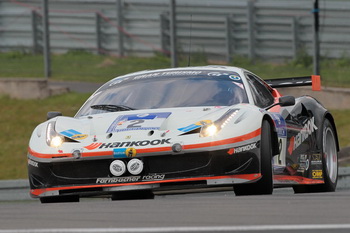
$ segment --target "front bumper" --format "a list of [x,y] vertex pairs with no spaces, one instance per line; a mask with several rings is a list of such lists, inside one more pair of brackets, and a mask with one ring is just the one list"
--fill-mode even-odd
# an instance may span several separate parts
[[[138,175],[132,175],[127,172],[123,175],[118,177],[113,176],[109,168],[111,163],[116,159],[111,158],[105,159],[100,159],[61,161],[59,159],[47,163],[35,161],[31,158],[28,163],[29,178],[31,190],[30,193],[32,197],[39,197],[63,195],[74,195],[85,196],[105,194],[110,194],[118,191],[148,189],[157,190],[181,189],[189,186],[193,187],[220,186],[224,186],[242,183],[254,182],[260,179],[259,149],[258,148],[245,152],[233,154],[227,149],[192,153],[141,157],[136,157],[143,162],[144,166],[143,171]],[[127,163],[132,158],[121,158],[123,162]]]

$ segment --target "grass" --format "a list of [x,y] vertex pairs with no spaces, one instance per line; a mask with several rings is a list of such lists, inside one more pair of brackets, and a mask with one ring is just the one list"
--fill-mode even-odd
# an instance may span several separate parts
[[330,110],[335,120],[335,122],[337,129],[338,137],[340,142],[340,146],[341,148],[350,146],[350,136],[349,138],[350,126],[349,117],[350,113],[350,109],[346,110]]
[[[46,112],[55,110],[60,111],[66,116],[73,116],[89,95],[87,94],[70,93],[64,95],[51,97],[43,100],[16,100],[0,95],[1,116],[0,121],[0,140],[2,147],[0,151],[0,179],[15,179],[27,177],[27,167],[26,152],[31,132],[40,123],[46,120]],[[169,58],[159,55],[149,58],[138,58],[134,57],[120,58],[94,55],[81,51],[75,51],[65,54],[52,56],[52,64],[53,80],[64,80],[98,82],[104,82],[116,76],[140,70],[163,68],[169,67],[170,62]],[[20,52],[13,52],[9,53],[0,53],[0,77],[43,77],[42,56],[32,55]],[[254,63],[245,58],[237,57],[231,65],[241,66],[265,78],[300,76],[311,74],[311,67],[304,60],[281,64],[264,63],[260,61]],[[323,80],[323,84],[334,86],[345,86],[350,87],[350,80],[346,79],[350,76],[350,70],[347,66],[350,62],[347,58],[323,62],[323,73],[326,74]],[[348,118],[350,110],[332,110],[338,130],[341,147],[350,146],[350,139],[348,135],[350,124]],[[204,65],[208,64],[205,54],[196,53],[191,59],[191,65]],[[180,66],[186,66],[188,60],[184,59],[180,61]],[[216,62],[208,62],[213,64]]]
[[[95,82],[105,82],[117,76],[124,74],[141,70],[163,68],[169,67],[169,59],[161,56],[155,56],[151,58],[140,58],[136,57],[120,58],[96,55],[80,51],[74,51],[64,54],[51,56],[51,60],[52,80],[76,81]],[[0,71],[1,77],[27,77],[36,78],[44,76],[43,65],[43,57],[41,56],[25,54],[18,54],[18,52],[12,52],[10,53],[0,54]]]
[[0,139],[2,147],[0,151],[0,179],[13,179],[24,178],[27,176],[27,172],[26,163],[27,165],[26,154],[27,148],[31,134],[35,127],[40,123],[46,120],[46,115],[48,111],[58,110],[67,116],[73,116],[77,110],[83,103],[87,99],[89,95],[83,94],[70,93],[65,95],[51,97],[43,100],[15,100],[4,96],[0,97],[1,114],[0,123],[1,135]]

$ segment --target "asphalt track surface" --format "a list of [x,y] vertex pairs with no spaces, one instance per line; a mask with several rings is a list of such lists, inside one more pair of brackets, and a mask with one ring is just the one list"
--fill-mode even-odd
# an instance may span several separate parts
[[273,195],[236,197],[232,191],[197,193],[157,195],[153,200],[140,200],[112,201],[106,198],[84,198],[78,203],[68,203],[42,204],[38,201],[8,202],[0,202],[0,233],[20,232],[24,233],[33,232],[281,232],[285,233],[290,232],[315,232],[319,233],[328,232],[350,232],[350,190],[340,190],[333,193],[294,194],[290,188],[284,191],[276,189]]

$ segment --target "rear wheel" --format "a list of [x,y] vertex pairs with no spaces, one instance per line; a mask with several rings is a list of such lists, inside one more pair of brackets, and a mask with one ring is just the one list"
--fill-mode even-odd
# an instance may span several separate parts
[[331,192],[335,191],[337,183],[338,175],[338,154],[335,133],[335,131],[332,125],[328,119],[325,119],[323,124],[321,137],[318,138],[321,140],[322,149],[321,151],[323,168],[322,172],[324,180],[324,184],[307,186],[305,185],[297,186],[293,187],[295,193],[318,192]]
[[234,186],[234,191],[237,196],[244,195],[257,195],[272,194],[273,190],[273,179],[272,158],[271,127],[268,121],[264,120],[262,124],[261,133],[261,144],[260,151],[261,162],[260,160],[261,168],[261,172],[262,178],[255,183],[251,184],[243,184]]

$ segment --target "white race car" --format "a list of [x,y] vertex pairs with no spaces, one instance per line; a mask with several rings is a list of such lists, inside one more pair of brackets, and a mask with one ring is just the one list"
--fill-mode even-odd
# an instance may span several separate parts
[[271,194],[274,186],[292,186],[296,192],[335,191],[338,173],[337,153],[339,148],[336,130],[332,115],[316,100],[308,96],[297,98],[290,96],[282,96],[274,87],[320,84],[317,76],[264,81],[251,72],[238,67],[204,66],[144,71],[117,77],[100,87],[84,104],[74,117],[66,117],[58,112],[49,112],[47,121],[36,127],[31,137],[28,152],[28,166],[31,197],[41,198],[41,203],[79,201],[80,197],[99,195],[110,195],[112,199],[152,198],[155,191],[188,188],[205,187],[232,186],[236,195]]

